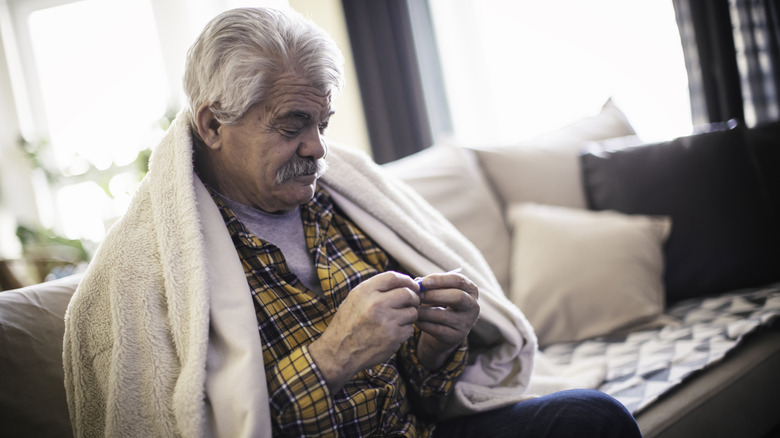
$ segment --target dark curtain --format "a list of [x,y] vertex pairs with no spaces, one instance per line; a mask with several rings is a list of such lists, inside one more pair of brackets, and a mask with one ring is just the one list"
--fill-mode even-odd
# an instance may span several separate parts
[[739,75],[737,67],[728,0],[673,0],[688,74],[693,125],[699,125],[736,119],[742,121],[744,117]]
[[737,64],[740,68],[740,72],[746,119],[750,125],[760,125],[780,119],[780,110],[778,102],[778,91],[780,87],[780,6],[777,0],[731,0],[731,13],[734,29]]
[[342,0],[349,35],[371,143],[374,160],[381,164],[409,155],[429,146],[434,142],[426,107],[407,0]]
[[780,68],[778,45],[780,38],[778,7],[777,0],[673,0],[688,74],[692,116],[694,126],[736,119],[751,126],[778,119],[778,96]]

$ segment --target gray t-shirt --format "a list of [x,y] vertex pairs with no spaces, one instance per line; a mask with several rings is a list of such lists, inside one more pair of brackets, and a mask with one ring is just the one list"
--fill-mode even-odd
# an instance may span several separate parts
[[312,257],[307,248],[300,211],[300,206],[291,212],[280,214],[271,214],[255,208],[234,201],[219,193],[219,195],[250,233],[261,239],[270,243],[279,248],[284,256],[289,268],[306,287],[321,295],[322,291]]

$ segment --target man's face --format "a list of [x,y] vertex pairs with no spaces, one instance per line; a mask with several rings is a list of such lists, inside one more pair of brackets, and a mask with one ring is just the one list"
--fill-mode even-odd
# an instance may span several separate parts
[[330,97],[293,75],[279,79],[265,101],[252,107],[238,124],[219,126],[220,147],[210,154],[216,174],[217,190],[232,200],[272,213],[291,211],[299,205],[310,200],[313,196],[317,180],[324,168],[317,170],[317,161],[321,162],[326,153],[326,147],[322,135],[332,113]]

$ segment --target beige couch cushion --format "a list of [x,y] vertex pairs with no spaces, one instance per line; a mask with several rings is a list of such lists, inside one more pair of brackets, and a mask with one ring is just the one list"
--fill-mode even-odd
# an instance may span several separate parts
[[557,342],[574,341],[607,334],[636,324],[645,323],[661,314],[665,305],[662,278],[664,264],[662,246],[670,230],[669,218],[628,215],[607,211],[599,212],[533,204],[520,204],[510,207],[508,215],[513,231],[513,241],[509,297],[528,317],[542,346]]
[[579,162],[580,149],[586,142],[597,140],[635,135],[634,130],[623,113],[609,99],[597,115],[583,119],[532,140],[513,145],[481,147],[476,150],[483,169],[495,191],[504,204],[528,202],[578,208],[586,208],[586,204]]

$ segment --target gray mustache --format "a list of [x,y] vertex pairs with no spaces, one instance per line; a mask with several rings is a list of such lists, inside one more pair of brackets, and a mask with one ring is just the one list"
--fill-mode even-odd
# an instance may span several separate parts
[[328,166],[323,158],[318,160],[311,157],[302,157],[295,155],[292,159],[285,164],[277,173],[276,177],[276,181],[278,184],[282,184],[300,176],[306,176],[315,174],[319,177],[324,173]]

